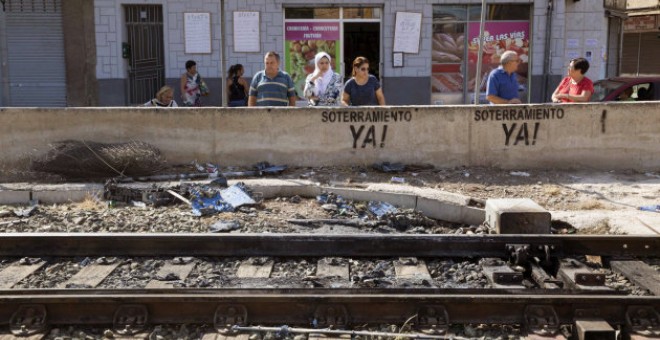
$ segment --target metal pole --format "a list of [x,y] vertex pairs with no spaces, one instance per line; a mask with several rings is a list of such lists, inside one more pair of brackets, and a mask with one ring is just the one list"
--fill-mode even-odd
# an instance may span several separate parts
[[543,79],[541,95],[541,102],[546,102],[548,98],[547,97],[549,85],[550,66],[551,60],[551,50],[552,28],[552,18],[553,14],[554,6],[553,0],[549,0],[548,2],[546,18],[545,43],[544,47],[545,51],[543,73]]
[[475,105],[479,105],[480,92],[481,74],[481,70],[483,55],[483,48],[484,30],[486,13],[487,7],[486,9],[487,2],[486,0],[482,0],[481,14],[479,36],[479,44],[477,64],[475,79],[474,92],[474,101]]
[[225,0],[220,1],[220,13],[221,23],[220,27],[221,45],[220,53],[221,65],[220,75],[221,83],[221,91],[220,106],[227,106],[228,104],[227,91],[226,87],[227,81],[227,73],[225,73],[227,69],[226,65],[227,63],[225,32],[228,30],[225,26],[227,25],[227,17],[225,13]]

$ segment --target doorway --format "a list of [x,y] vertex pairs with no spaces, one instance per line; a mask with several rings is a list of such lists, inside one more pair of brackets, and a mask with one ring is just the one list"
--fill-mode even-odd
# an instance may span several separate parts
[[344,48],[343,59],[345,67],[344,79],[350,79],[352,72],[352,63],[355,58],[359,56],[366,57],[370,62],[369,66],[370,68],[369,72],[380,79],[380,22],[346,22],[343,24],[344,42]]
[[126,56],[128,60],[128,78],[129,104],[141,104],[149,101],[160,88],[165,85],[164,69],[163,24],[162,6],[158,5],[127,5],[125,9],[125,14],[127,30],[127,38],[129,50]]

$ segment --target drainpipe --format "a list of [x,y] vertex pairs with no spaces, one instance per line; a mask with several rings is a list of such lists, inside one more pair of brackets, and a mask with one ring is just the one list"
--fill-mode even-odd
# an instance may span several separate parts
[[220,0],[220,11],[221,23],[220,27],[221,41],[221,48],[220,53],[221,63],[221,92],[221,106],[227,106],[227,99],[226,94],[227,92],[225,87],[227,83],[226,74],[227,67],[226,66],[226,44],[225,37],[226,27],[225,27],[227,20],[225,16],[225,0]]
[[617,67],[616,76],[618,76],[621,74],[622,64],[623,47],[624,31],[624,21],[628,18],[621,18],[620,20],[619,31],[619,39],[617,49],[618,47],[618,56]]
[[550,48],[551,44],[552,21],[553,7],[554,7],[553,0],[548,0],[547,13],[546,17],[545,42],[545,53],[544,64],[543,71],[544,69],[542,88],[542,97],[541,102],[546,102],[548,95],[548,84],[550,68],[551,54]]

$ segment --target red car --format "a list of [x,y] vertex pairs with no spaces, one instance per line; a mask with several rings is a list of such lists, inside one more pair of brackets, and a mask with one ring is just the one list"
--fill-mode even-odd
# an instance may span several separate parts
[[594,82],[594,93],[590,101],[596,102],[611,101],[655,101],[660,100],[660,77],[616,77],[614,78],[602,79]]

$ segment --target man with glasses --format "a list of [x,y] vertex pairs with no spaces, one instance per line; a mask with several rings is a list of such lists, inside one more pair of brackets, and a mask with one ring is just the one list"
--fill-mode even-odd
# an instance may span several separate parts
[[520,60],[516,52],[512,51],[505,51],[501,56],[500,60],[501,64],[498,68],[491,71],[487,81],[487,100],[492,104],[520,104],[521,102],[518,92],[519,84],[515,72],[517,70]]
[[249,91],[248,106],[295,106],[297,98],[293,81],[289,74],[279,69],[280,57],[275,51],[268,51],[264,58],[265,69],[256,73],[252,80]]

